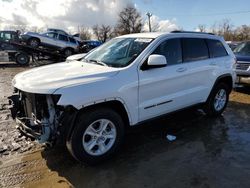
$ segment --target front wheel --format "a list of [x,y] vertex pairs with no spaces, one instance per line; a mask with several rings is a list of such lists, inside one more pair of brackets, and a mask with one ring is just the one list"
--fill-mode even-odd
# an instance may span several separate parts
[[15,55],[17,56],[15,57],[16,63],[22,66],[27,66],[29,64],[30,58],[28,54],[21,52]]
[[215,86],[215,87],[212,91],[205,105],[204,111],[210,116],[217,116],[221,115],[221,114],[225,109],[227,105],[229,98],[229,92],[230,94],[229,87],[224,83],[220,83]]
[[35,38],[31,38],[30,40],[29,38],[28,45],[34,48],[38,48],[40,44],[40,43],[39,39]]
[[106,159],[116,152],[121,144],[123,140],[124,134],[124,124],[122,119],[120,115],[114,111],[107,108],[97,109],[84,113],[80,116],[76,122],[76,125],[71,136],[70,143],[70,151],[73,156],[78,160],[90,164],[94,164]]
[[64,53],[64,56],[67,57],[73,55],[73,50],[69,48],[66,48],[63,53]]

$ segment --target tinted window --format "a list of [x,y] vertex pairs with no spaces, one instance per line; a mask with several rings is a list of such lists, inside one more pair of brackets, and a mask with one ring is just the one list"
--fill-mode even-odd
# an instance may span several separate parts
[[76,43],[75,39],[69,37],[70,42],[72,43]]
[[169,65],[180,63],[182,62],[182,55],[181,44],[180,39],[171,39],[167,40],[158,46],[157,48],[152,54],[164,55],[166,58],[168,66]]
[[1,32],[0,35],[1,40],[11,40],[12,39],[12,35],[9,33]]
[[68,37],[64,35],[59,34],[59,40],[65,41],[68,42]]
[[220,41],[216,40],[209,40],[211,39],[207,40],[208,48],[209,46],[210,57],[218,57],[227,56],[228,54],[223,45]]
[[204,39],[192,38],[184,38],[183,40],[182,38],[183,50],[183,58],[184,62],[188,62],[192,61],[203,60],[209,58],[208,49],[206,43]]

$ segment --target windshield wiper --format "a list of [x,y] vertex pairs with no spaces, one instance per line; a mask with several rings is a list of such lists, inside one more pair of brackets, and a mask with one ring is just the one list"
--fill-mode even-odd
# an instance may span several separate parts
[[101,61],[91,59],[91,60],[88,61],[91,62],[95,62],[93,63],[98,64],[104,66],[109,66],[107,64]]

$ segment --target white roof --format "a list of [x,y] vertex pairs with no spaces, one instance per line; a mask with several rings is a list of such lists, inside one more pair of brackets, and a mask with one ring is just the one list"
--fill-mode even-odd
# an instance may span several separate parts
[[158,32],[148,32],[146,33],[136,33],[124,35],[117,37],[120,38],[156,38],[160,36],[165,34],[169,34],[170,33]]
[[202,37],[209,38],[218,38],[216,39],[222,38],[216,35],[212,35],[208,33],[190,32],[178,32],[174,33],[164,32],[148,32],[146,33],[137,33],[124,35],[117,37],[120,38],[152,38],[154,39],[160,36],[173,35],[177,35],[181,37],[183,37],[188,36],[188,37],[192,36],[199,37],[204,38]]

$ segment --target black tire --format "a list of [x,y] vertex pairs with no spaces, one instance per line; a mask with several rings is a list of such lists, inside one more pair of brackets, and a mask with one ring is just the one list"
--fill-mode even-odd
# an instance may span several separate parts
[[28,45],[34,48],[38,48],[40,44],[40,40],[36,38],[32,38],[28,40]]
[[[108,158],[118,150],[123,141],[124,137],[124,123],[120,115],[116,112],[111,109],[107,108],[102,108],[98,109],[95,109],[81,114],[76,121],[75,127],[71,135],[69,143],[67,145],[70,152],[73,156],[75,158],[79,161],[82,162],[92,165],[100,162]],[[108,120],[112,122],[116,129],[116,137],[115,137],[113,145],[104,153],[100,155],[96,156],[91,154],[84,148],[83,143],[86,136],[84,137],[85,132],[90,125],[94,122],[99,121],[97,120],[104,119]],[[96,151],[99,150],[99,146],[96,144],[93,148],[93,150],[96,146]],[[91,139],[94,139],[94,136],[92,134]],[[107,140],[105,142],[109,140],[107,138]]]
[[[229,98],[230,91],[228,85],[222,82],[220,83],[219,83],[215,86],[210,94],[210,95],[205,105],[204,110],[208,116],[215,117],[221,115],[222,113],[225,109],[227,105]],[[218,104],[216,101],[216,95],[217,97],[220,91],[221,93],[221,91],[225,92],[225,102],[222,102],[221,105],[215,105]],[[217,106],[218,108],[215,107]]]
[[69,48],[66,48],[63,52],[64,56],[67,57],[73,55],[73,51],[74,53],[73,49]]
[[15,59],[17,64],[21,65],[22,66],[27,66],[29,64],[30,60],[30,58],[28,54],[21,52],[22,53],[17,53]]

